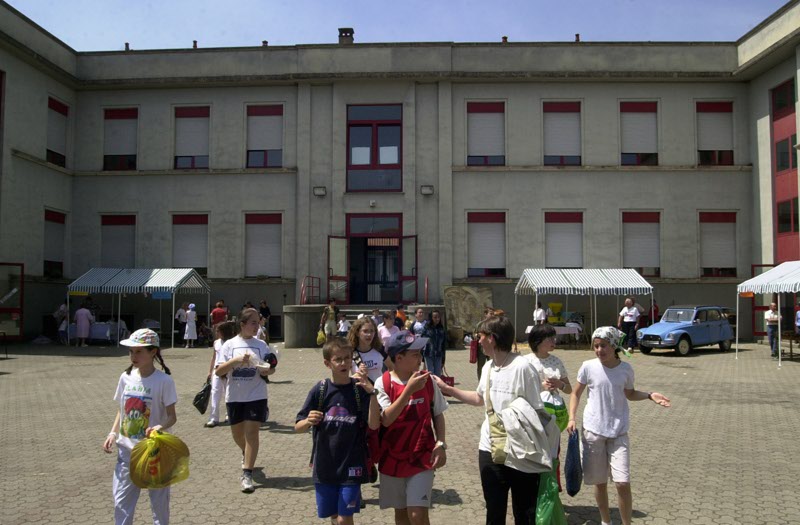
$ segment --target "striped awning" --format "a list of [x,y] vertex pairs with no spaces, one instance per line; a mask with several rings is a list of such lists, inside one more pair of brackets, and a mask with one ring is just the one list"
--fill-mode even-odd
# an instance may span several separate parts
[[68,286],[68,290],[78,292],[118,294],[123,293],[157,292],[182,293],[210,293],[210,288],[203,278],[192,268],[177,269],[167,268],[163,269],[143,268],[122,269],[102,268],[92,268]]
[[738,285],[737,290],[738,293],[747,293],[747,292],[759,294],[780,293],[795,293],[800,292],[800,261],[787,261],[765,272]]
[[545,294],[568,295],[646,295],[652,293],[652,287],[639,273],[632,269],[525,269],[515,288],[515,294],[526,295]]
[[99,293],[102,289],[103,285],[123,270],[118,268],[93,268],[68,285],[68,291],[73,292]]

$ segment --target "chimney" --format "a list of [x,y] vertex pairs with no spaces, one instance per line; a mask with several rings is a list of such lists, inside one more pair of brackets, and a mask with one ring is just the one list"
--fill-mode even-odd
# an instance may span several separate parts
[[582,41],[580,39],[580,33],[576,33],[575,36],[575,42],[578,42]]
[[262,40],[262,46],[266,47],[267,45],[268,47],[268,41],[266,40]]
[[198,45],[197,47],[197,40],[193,40],[193,49],[197,49]]
[[128,42],[125,42],[125,51],[130,51],[130,47]]
[[338,28],[339,34],[338,41],[340,45],[347,44],[354,44],[354,28]]
[[508,42],[508,37],[506,36],[502,36],[502,42],[503,44],[507,44]]

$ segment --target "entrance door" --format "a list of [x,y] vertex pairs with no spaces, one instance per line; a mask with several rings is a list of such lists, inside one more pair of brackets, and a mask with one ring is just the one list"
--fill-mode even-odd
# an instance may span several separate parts
[[386,246],[368,246],[366,253],[367,262],[366,268],[367,303],[397,303],[399,299],[398,287],[399,281],[399,256],[397,244],[397,239],[383,238],[385,239],[369,239],[369,241],[378,241]]
[[348,241],[347,237],[333,236],[328,236],[328,242],[329,246],[328,253],[328,300],[335,298],[337,302],[345,304],[349,303],[349,296],[348,281],[349,277],[348,264]]
[[401,302],[408,304],[417,302],[418,292],[418,286],[417,235],[402,237],[401,251],[402,271],[400,278],[401,296]]

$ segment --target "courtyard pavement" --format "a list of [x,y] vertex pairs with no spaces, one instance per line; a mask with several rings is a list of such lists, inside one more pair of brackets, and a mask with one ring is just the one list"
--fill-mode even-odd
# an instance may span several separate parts
[[[800,359],[777,368],[765,345],[744,345],[737,358],[712,348],[682,358],[670,353],[632,356],[637,389],[659,391],[671,398],[673,407],[665,410],[648,401],[631,403],[632,474],[634,522],[645,524],[800,524],[800,460],[800,419],[797,411]],[[66,348],[54,346],[11,345],[9,359],[0,359],[0,524],[96,524],[113,522],[111,482],[115,456],[103,453],[100,447],[113,421],[116,407],[112,399],[119,374],[129,363],[125,353],[113,347]],[[227,427],[203,428],[206,419],[190,403],[206,378],[211,349],[168,349],[163,352],[180,394],[175,431],[191,448],[191,478],[172,488],[172,524],[311,524],[328,522],[316,518],[313,487],[308,467],[310,436],[293,434],[294,417],[311,386],[326,374],[319,349],[281,349],[281,362],[270,386],[270,422],[262,429],[255,494],[239,492],[240,456]],[[449,463],[436,474],[432,524],[483,524],[484,508],[477,466],[477,441],[484,410],[453,402],[446,414]],[[574,499],[561,493],[570,524],[599,524],[591,487],[584,487]],[[477,382],[475,366],[468,363],[468,351],[448,351],[447,367],[462,388],[473,389]],[[392,524],[392,514],[377,507],[377,486],[364,485],[364,497],[368,503],[355,523]],[[555,353],[563,359],[573,380],[581,362],[594,357],[589,350],[559,349]],[[137,509],[136,524],[151,523],[148,498],[143,494]]]

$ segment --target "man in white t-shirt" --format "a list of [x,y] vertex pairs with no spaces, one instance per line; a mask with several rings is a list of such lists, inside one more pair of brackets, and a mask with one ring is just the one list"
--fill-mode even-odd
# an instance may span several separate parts
[[533,320],[535,325],[541,324],[545,324],[547,321],[547,311],[542,308],[542,303],[537,301],[536,308],[533,313]]
[[769,344],[771,352],[771,356],[774,360],[778,358],[778,347],[777,349],[779,321],[780,321],[781,317],[777,309],[777,304],[773,302],[770,305],[770,309],[766,311],[764,316],[766,325]]
[[636,329],[639,318],[641,314],[634,304],[632,298],[627,298],[625,301],[625,305],[619,313],[618,323],[618,327],[626,335],[626,339],[625,343],[629,352],[630,350],[636,346]]

